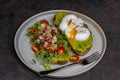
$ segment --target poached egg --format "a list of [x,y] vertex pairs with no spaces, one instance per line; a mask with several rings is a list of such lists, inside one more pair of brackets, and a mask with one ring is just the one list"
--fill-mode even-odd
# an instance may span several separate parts
[[84,21],[80,18],[76,18],[78,17],[72,14],[70,14],[68,15],[63,18],[59,27],[60,30],[65,32],[65,34],[69,39],[74,40],[84,41],[84,40],[88,39],[89,35],[90,37],[90,32],[87,28],[83,27],[83,25]]

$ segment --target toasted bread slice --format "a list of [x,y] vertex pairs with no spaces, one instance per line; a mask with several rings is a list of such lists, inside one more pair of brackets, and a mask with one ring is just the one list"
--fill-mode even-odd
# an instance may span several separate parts
[[89,52],[90,48],[89,48],[84,52],[79,52],[75,50],[73,50],[75,53],[81,56],[83,56]]

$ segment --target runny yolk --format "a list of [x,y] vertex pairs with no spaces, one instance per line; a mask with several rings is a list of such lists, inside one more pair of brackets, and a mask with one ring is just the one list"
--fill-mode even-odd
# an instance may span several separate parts
[[69,32],[70,34],[70,38],[74,39],[77,32],[76,28],[74,28]]
[[69,32],[70,34],[70,36],[69,41],[72,46],[74,43],[75,36],[77,32],[78,31],[74,28]]

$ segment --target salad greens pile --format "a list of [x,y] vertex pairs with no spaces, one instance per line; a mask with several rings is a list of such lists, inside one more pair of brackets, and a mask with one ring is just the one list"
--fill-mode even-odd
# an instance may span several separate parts
[[63,64],[67,63],[70,59],[70,51],[71,47],[69,45],[67,40],[66,39],[65,35],[60,31],[53,26],[49,24],[49,22],[47,20],[43,19],[44,20],[37,21],[35,24],[28,28],[27,32],[27,36],[29,37],[31,44],[32,44],[31,49],[34,53],[36,58],[31,60],[35,63],[39,62],[43,65],[46,70],[50,70],[51,68],[49,64]]

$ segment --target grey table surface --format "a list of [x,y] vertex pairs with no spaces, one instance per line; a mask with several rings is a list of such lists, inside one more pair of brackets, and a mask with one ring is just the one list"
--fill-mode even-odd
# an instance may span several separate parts
[[76,11],[84,14],[90,17],[96,21],[102,28],[104,31],[106,35],[107,41],[107,48],[104,56],[100,62],[99,64],[98,64],[92,69],[85,73],[74,77],[68,78],[63,78],[62,80],[120,80],[120,0],[0,0],[0,80],[61,80],[61,79],[54,78],[50,78],[46,77],[42,78],[38,75],[26,67],[19,59],[15,52],[13,43],[14,41],[14,36],[16,31],[23,22],[28,18],[38,13],[49,10],[62,9],[64,9]]

